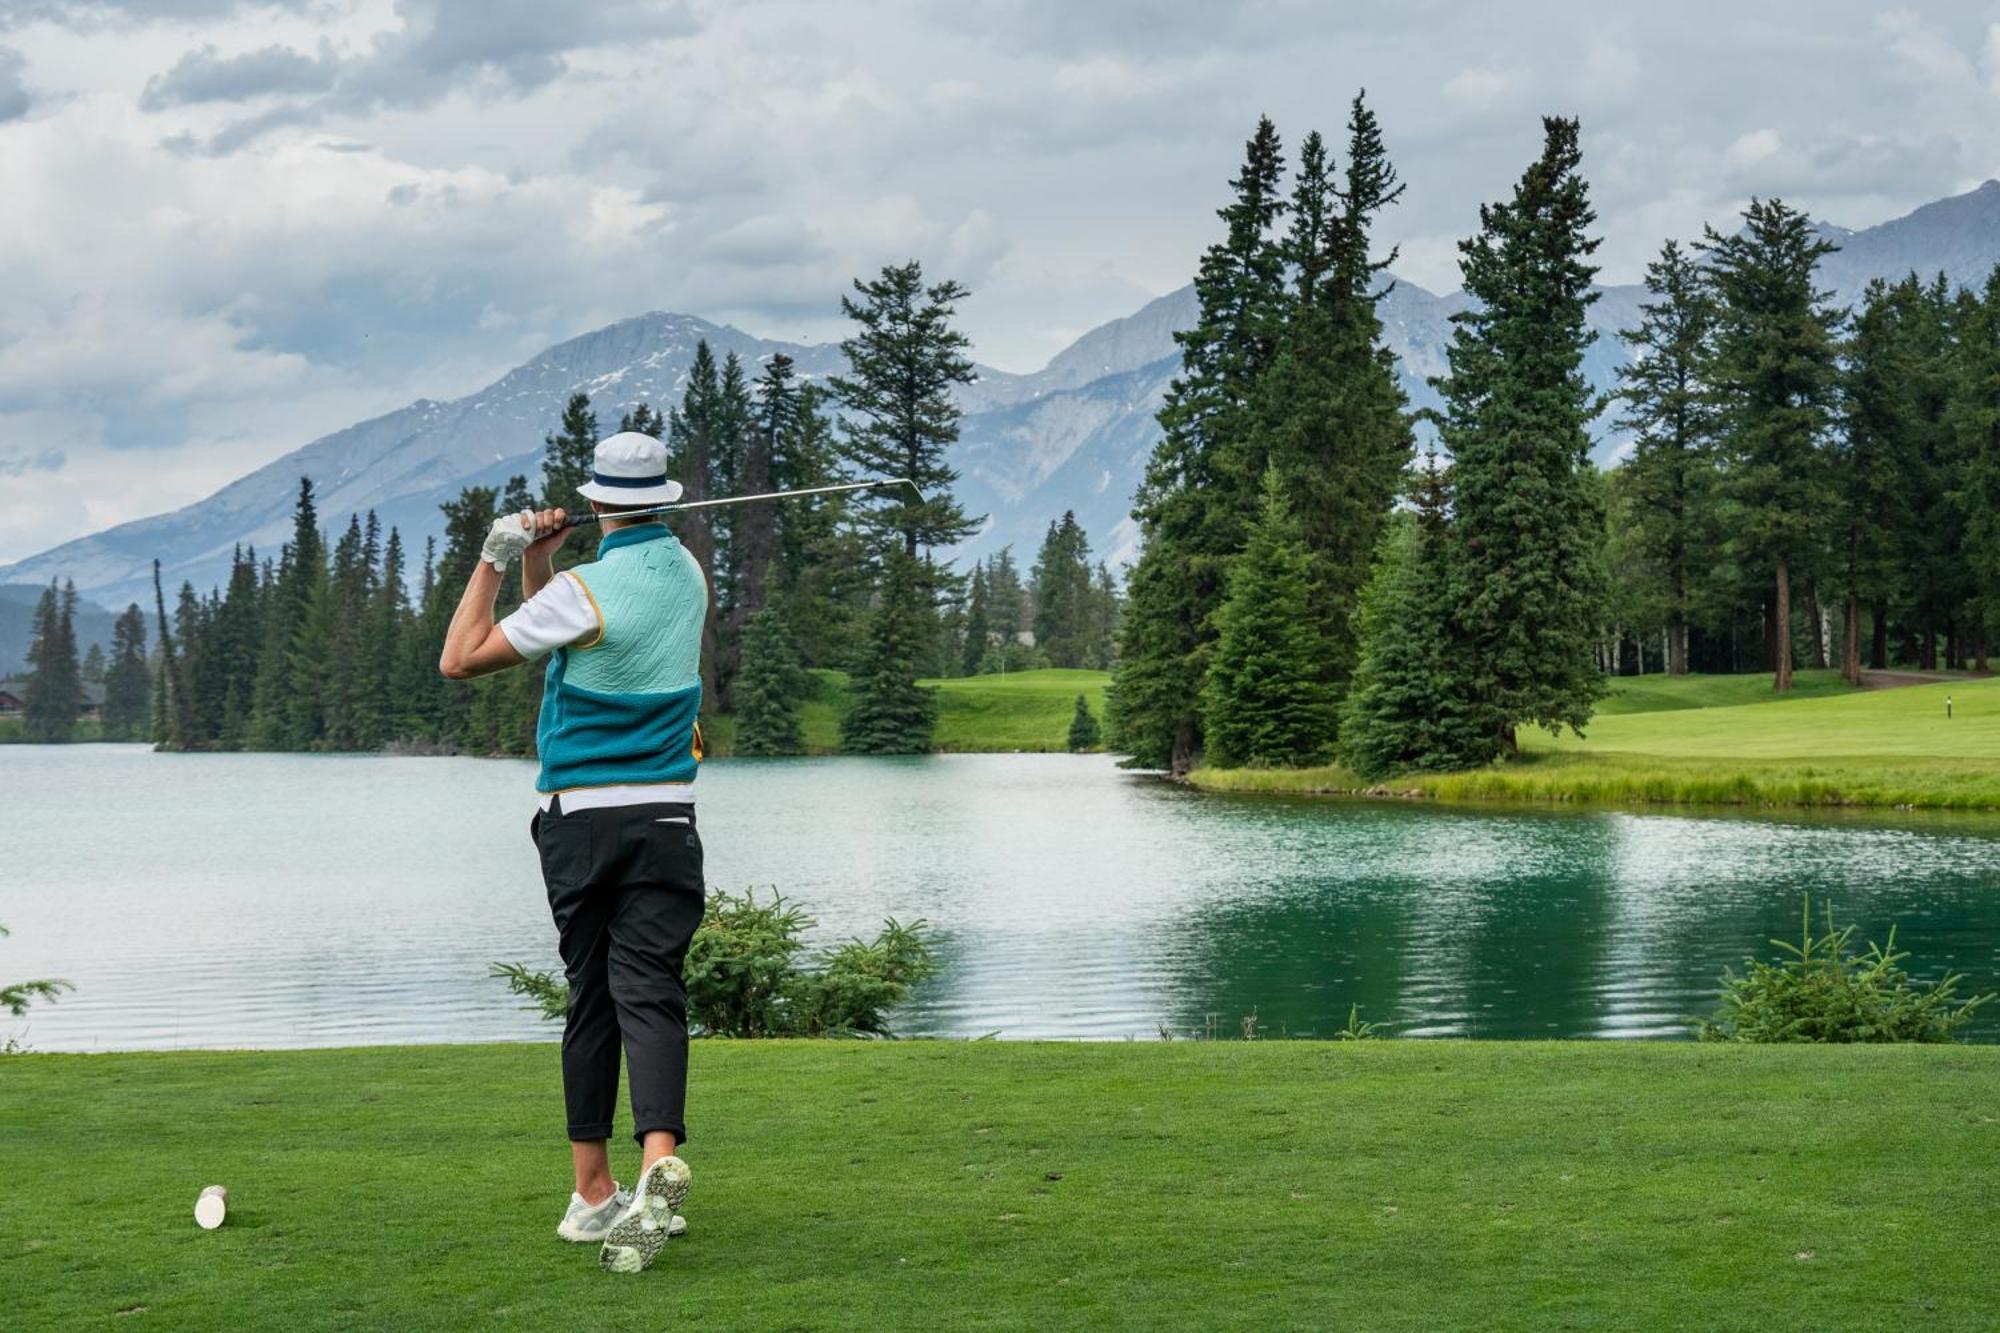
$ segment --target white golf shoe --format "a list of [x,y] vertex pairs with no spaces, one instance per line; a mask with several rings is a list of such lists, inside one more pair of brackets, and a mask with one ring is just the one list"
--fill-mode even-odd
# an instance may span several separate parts
[[657,1160],[646,1170],[631,1202],[605,1232],[600,1257],[601,1266],[611,1272],[641,1272],[652,1266],[671,1236],[685,1230],[685,1223],[677,1214],[687,1195],[691,1175],[685,1162],[675,1155]]
[[[600,1204],[592,1205],[573,1192],[567,1211],[557,1229],[557,1234],[561,1239],[574,1243],[598,1243],[603,1240],[613,1224],[633,1200],[633,1191],[617,1188],[614,1182],[614,1193]],[[675,1215],[669,1228],[669,1236],[682,1236],[687,1230],[687,1218]]]

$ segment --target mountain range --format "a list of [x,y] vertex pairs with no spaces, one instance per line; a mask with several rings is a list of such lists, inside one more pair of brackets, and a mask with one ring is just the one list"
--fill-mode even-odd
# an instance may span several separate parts
[[[273,552],[286,539],[299,476],[315,479],[323,521],[344,526],[348,514],[373,508],[415,545],[442,528],[437,506],[469,484],[499,484],[516,472],[537,479],[543,442],[572,391],[587,392],[605,425],[642,401],[658,406],[678,401],[697,342],[705,339],[718,356],[735,351],[751,370],[777,351],[793,357],[802,376],[820,380],[842,368],[838,347],[771,341],[690,315],[654,311],[556,344],[472,395],[446,402],[425,399],[312,441],[189,506],[71,541],[0,569],[0,583],[39,583],[71,577],[84,594],[110,607],[149,596],[151,560],[159,557],[171,587],[186,578],[203,590],[224,580],[236,544]],[[1100,556],[1116,567],[1136,556],[1138,535],[1128,509],[1158,431],[1153,417],[1179,364],[1173,334],[1194,322],[1194,291],[1186,286],[1087,333],[1033,373],[1015,374],[984,367],[959,396],[964,415],[954,459],[966,510],[988,518],[979,533],[951,554],[964,561],[1010,545],[1029,560],[1050,521],[1073,509]],[[1852,303],[1872,278],[1943,272],[1954,285],[1979,284],[2000,260],[2000,182],[1988,181],[1971,192],[1935,201],[1897,219],[1858,231],[1817,224],[1840,250],[1824,259],[1820,277],[1839,303]],[[1386,341],[1396,354],[1413,407],[1437,404],[1426,378],[1443,373],[1453,313],[1468,305],[1463,292],[1440,295],[1395,279],[1381,302]],[[1629,357],[1617,331],[1636,323],[1642,287],[1602,286],[1589,320],[1600,336],[1587,357],[1585,370],[1593,386],[1608,392]],[[1606,423],[1595,451],[1601,462],[1612,459],[1622,443]]]

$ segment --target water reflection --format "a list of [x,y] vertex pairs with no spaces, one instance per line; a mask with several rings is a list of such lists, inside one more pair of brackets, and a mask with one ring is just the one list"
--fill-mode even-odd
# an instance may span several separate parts
[[[945,968],[901,1018],[901,1030],[925,1035],[1119,1038],[1237,1027],[1254,1010],[1263,1032],[1327,1034],[1345,1023],[1350,1005],[1403,1035],[1683,1037],[1687,1018],[1711,1008],[1717,974],[1774,935],[1795,935],[1799,895],[1808,890],[1879,938],[1893,919],[1927,975],[1954,967],[1983,989],[2000,982],[2000,821],[1729,818],[1201,797],[1086,757],[973,756],[902,760],[729,761],[705,772],[702,820],[713,884],[775,886],[816,914],[820,939],[871,933],[885,915],[927,918],[940,932]],[[41,1049],[534,1038],[549,1032],[483,975],[490,959],[553,960],[553,939],[526,835],[528,768],[508,762],[281,756],[155,756],[137,747],[0,747],[0,774],[16,797],[6,825],[0,974],[68,976],[79,992],[9,1028]],[[84,799],[97,814],[85,835],[72,816]],[[1990,1013],[1975,1036],[2000,1038],[2000,1013]]]

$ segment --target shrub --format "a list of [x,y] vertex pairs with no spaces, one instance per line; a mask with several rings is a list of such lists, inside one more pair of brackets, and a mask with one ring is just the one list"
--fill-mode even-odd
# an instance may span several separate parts
[[[774,892],[766,902],[749,890],[740,896],[714,892],[690,945],[684,971],[690,1028],[696,1035],[754,1037],[892,1036],[886,1015],[936,968],[928,934],[922,921],[904,925],[891,917],[872,941],[851,939],[806,960],[803,934],[817,922]],[[531,970],[521,963],[495,963],[491,971],[546,1018],[559,1021],[567,1011],[568,987],[552,972]]]
[[[70,982],[58,979],[40,979],[21,982],[0,984],[0,1007],[16,1018],[24,1016],[33,1000],[54,1001],[60,993],[74,989]],[[9,933],[4,926],[0,926],[0,937],[4,937]]]
[[1096,748],[1101,743],[1101,731],[1098,721],[1090,709],[1086,697],[1080,693],[1076,697],[1074,710],[1067,737],[1067,748],[1075,753]]
[[1993,994],[1957,1000],[1958,975],[1950,973],[1931,985],[1914,984],[1899,965],[1909,954],[1896,951],[1893,926],[1886,947],[1870,942],[1866,955],[1851,955],[1849,946],[1856,927],[1836,928],[1830,905],[1825,933],[1815,937],[1811,930],[1809,897],[1802,907],[1800,943],[1772,940],[1787,956],[1770,963],[1749,959],[1743,976],[1725,970],[1720,1010],[1697,1027],[1700,1039],[1710,1041],[1868,1043],[1907,1042],[1946,1043]]

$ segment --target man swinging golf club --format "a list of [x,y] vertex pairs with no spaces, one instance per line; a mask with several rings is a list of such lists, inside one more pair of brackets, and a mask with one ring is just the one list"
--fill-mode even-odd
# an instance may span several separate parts
[[[439,667],[448,678],[474,678],[550,654],[537,732],[539,809],[531,822],[570,990],[561,1060],[576,1189],[557,1231],[564,1240],[601,1243],[600,1263],[612,1272],[642,1272],[686,1225],[678,1213],[689,1186],[689,1169],[676,1153],[687,1137],[684,1119],[688,1050],[683,960],[704,910],[703,854],[694,819],[693,783],[701,756],[699,656],[708,592],[700,565],[655,514],[628,512],[677,501],[682,487],[666,477],[666,449],[655,437],[624,431],[595,445],[592,480],[579,488],[605,529],[595,561],[555,577],[550,561],[567,534],[563,509],[505,515],[494,522],[447,634]],[[608,1150],[619,1078],[621,1037],[642,1166],[637,1188],[623,1192],[611,1175]],[[498,625],[492,616],[502,573],[516,555],[523,556],[523,605]]]

